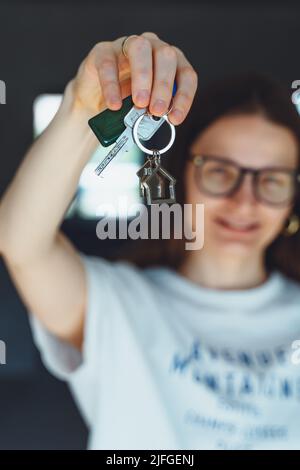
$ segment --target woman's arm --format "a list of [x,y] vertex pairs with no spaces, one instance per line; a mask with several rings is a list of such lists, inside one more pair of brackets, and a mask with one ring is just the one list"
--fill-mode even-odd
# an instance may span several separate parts
[[[160,40],[154,33],[145,33],[139,37],[130,39],[127,44],[129,60],[121,53],[123,37],[111,42],[101,42],[93,48],[81,65],[75,78],[67,85],[61,105],[56,115],[46,130],[34,143],[27,153],[17,173],[0,204],[0,250],[18,290],[29,310],[35,313],[51,332],[79,348],[82,344],[84,317],[86,306],[86,289],[83,265],[77,252],[68,239],[58,230],[64,215],[74,195],[80,175],[97,142],[87,124],[89,118],[108,107],[113,110],[120,109],[123,98],[132,93],[134,104],[143,107],[148,106],[153,114],[160,115],[167,111],[170,103],[175,75],[177,84],[177,91],[169,118],[176,125],[184,120],[192,103],[197,86],[197,75],[181,51]],[[164,101],[164,107],[157,111],[154,106],[157,99]],[[138,95],[141,90],[148,92],[144,97]]]
[[73,81],[66,88],[63,100],[58,112],[46,130],[32,145],[0,204],[0,250],[15,283],[27,307],[37,314],[50,331],[75,344],[80,344],[80,334],[82,330],[83,313],[85,302],[84,274],[80,259],[70,242],[58,230],[64,215],[75,193],[80,175],[92,152],[98,143],[87,125],[88,114],[82,109],[74,108]]

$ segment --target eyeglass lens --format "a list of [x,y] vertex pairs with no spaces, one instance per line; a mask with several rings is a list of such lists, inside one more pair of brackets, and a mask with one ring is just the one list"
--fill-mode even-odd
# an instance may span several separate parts
[[[203,161],[197,168],[196,175],[197,181],[201,189],[213,195],[226,195],[233,191],[238,184],[240,179],[240,171],[239,167],[233,164],[208,158]],[[295,188],[295,179],[293,174],[287,171],[266,169],[260,171],[254,181],[254,188],[258,198],[271,204],[281,204],[290,200],[294,196]]]

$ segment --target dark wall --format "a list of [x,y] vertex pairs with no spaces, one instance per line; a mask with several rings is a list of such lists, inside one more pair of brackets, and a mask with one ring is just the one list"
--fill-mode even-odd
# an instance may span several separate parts
[[[7,86],[7,105],[0,105],[0,195],[12,177],[32,139],[32,106],[35,96],[45,92],[61,92],[68,80],[73,77],[80,62],[95,43],[102,40],[112,40],[122,35],[154,31],[164,40],[180,47],[199,73],[199,87],[209,80],[239,71],[252,70],[266,72],[281,79],[289,88],[293,80],[299,79],[300,17],[300,5],[295,2],[262,2],[180,1],[123,2],[85,1],[23,1],[0,2],[0,79],[5,81]],[[53,378],[43,369],[36,350],[33,346],[25,310],[10,281],[3,264],[0,260],[0,338],[7,343],[7,364],[0,366],[0,448],[84,448],[86,440],[86,429],[76,410],[66,386]],[[70,223],[65,228],[80,249],[88,253],[95,249],[94,224]],[[104,246],[103,241],[98,254],[114,250],[115,245]]]

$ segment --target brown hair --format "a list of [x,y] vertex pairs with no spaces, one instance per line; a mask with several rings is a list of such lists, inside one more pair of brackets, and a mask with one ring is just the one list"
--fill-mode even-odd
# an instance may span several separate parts
[[[262,114],[269,120],[290,129],[298,141],[298,167],[300,171],[300,117],[291,99],[291,93],[278,81],[261,74],[248,73],[244,75],[231,77],[211,83],[203,89],[200,85],[191,109],[184,123],[176,128],[177,133],[175,142],[167,157],[162,157],[162,164],[176,179],[176,202],[183,205],[185,201],[185,189],[183,176],[191,145],[201,132],[221,116],[244,113],[251,114]],[[122,252],[115,255],[119,259],[126,259],[141,267],[156,265],[168,266],[176,270],[182,262],[185,255],[184,244],[185,240],[179,240],[171,238],[170,240],[140,240],[128,243]],[[292,236],[286,238],[281,232],[266,250],[265,257],[267,271],[277,268],[291,278],[300,281],[300,230]],[[300,199],[298,190],[295,197],[293,212],[300,217]]]

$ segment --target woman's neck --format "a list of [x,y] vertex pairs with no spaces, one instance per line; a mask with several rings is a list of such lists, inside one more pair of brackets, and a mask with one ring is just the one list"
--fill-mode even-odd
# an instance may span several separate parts
[[203,250],[197,254],[189,253],[178,270],[178,272],[197,284],[206,287],[221,289],[244,289],[256,287],[265,282],[268,276],[263,257],[258,258],[245,259],[233,256],[225,257],[210,256]]

